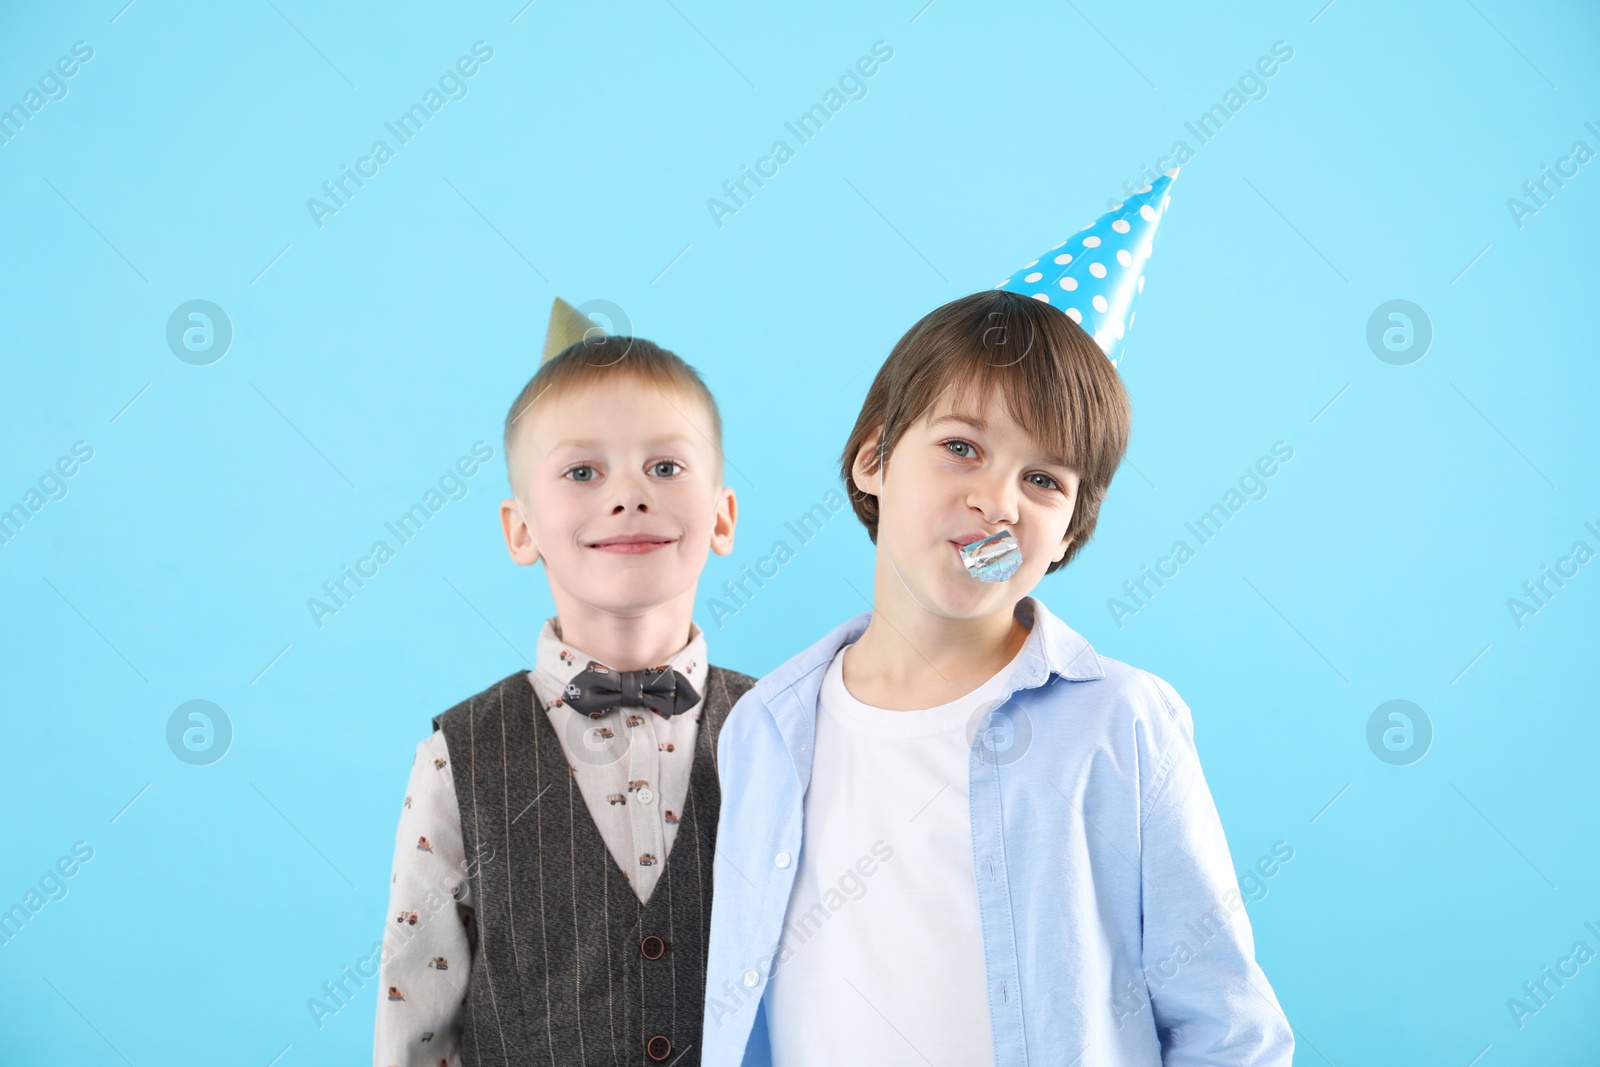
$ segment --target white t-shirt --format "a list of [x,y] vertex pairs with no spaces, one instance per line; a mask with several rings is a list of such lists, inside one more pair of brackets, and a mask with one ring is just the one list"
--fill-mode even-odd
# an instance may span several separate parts
[[932,709],[911,711],[881,709],[855,700],[843,683],[843,647],[831,662],[819,692],[813,769],[804,804],[802,848],[773,976],[765,996],[774,1067],[867,1064],[877,1067],[987,1067],[994,1059],[968,803],[969,724],[993,699],[1016,665],[1016,659],[973,692]]

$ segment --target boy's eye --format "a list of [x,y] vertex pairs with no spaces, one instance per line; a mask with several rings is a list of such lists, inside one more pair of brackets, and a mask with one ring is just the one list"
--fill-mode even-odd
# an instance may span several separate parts
[[[581,465],[568,471],[565,476],[569,477],[580,474],[586,471],[592,475],[594,468],[586,465]],[[579,482],[586,482],[592,480],[592,477],[583,477],[579,476],[572,479]]]
[[663,477],[672,477],[672,469],[682,470],[682,465],[672,460],[663,460],[653,464],[652,468],[658,472],[664,467],[670,469]]
[[[973,447],[970,443],[959,439],[954,439],[944,442],[945,447],[954,454],[964,458],[968,457]],[[959,448],[963,448],[969,450],[969,452],[954,451]]]
[[1029,476],[1043,479],[1050,484],[1044,485],[1038,486],[1043,489],[1050,489],[1059,488],[1058,483],[1048,475],[1040,473]]

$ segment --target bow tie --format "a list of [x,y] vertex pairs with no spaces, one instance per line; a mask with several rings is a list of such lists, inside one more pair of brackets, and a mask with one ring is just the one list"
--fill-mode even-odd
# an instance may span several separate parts
[[571,679],[563,694],[563,701],[576,711],[597,719],[617,706],[643,706],[666,718],[688,710],[702,699],[686,676],[676,670],[664,666],[635,671],[615,671],[591,659],[586,668]]

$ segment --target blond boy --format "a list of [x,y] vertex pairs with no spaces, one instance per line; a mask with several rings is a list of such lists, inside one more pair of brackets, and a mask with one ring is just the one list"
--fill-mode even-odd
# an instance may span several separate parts
[[579,340],[546,361],[507,413],[504,448],[513,496],[500,506],[503,531],[512,560],[524,567],[543,562],[557,613],[543,623],[532,670],[519,670],[433,719],[434,733],[418,746],[398,829],[375,1034],[374,1065],[698,1064],[713,855],[720,797],[713,759],[721,722],[754,679],[708,664],[705,636],[691,618],[697,582],[709,555],[732,552],[736,514],[735,492],[723,484],[720,416],[700,376],[677,356],[642,338],[596,336],[579,320]]

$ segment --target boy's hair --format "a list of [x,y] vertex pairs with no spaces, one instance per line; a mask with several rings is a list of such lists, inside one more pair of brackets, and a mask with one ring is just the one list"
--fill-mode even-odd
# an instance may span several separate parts
[[1097,344],[1060,309],[1007,290],[989,290],[955,300],[925,315],[897,342],[872,383],[841,457],[841,469],[854,511],[876,544],[879,515],[878,498],[858,490],[851,476],[856,454],[878,426],[883,428],[878,461],[885,466],[905,431],[950,395],[955,410],[975,408],[998,388],[1013,419],[1031,433],[1046,455],[1059,457],[1080,476],[1078,497],[1067,533],[1074,539],[1062,559],[1048,566],[1047,574],[1067,565],[1094,533],[1100,505],[1126,450],[1132,413],[1120,376]]
[[557,402],[564,396],[588,386],[625,379],[654,386],[663,394],[663,402],[676,405],[681,400],[700,401],[709,415],[715,454],[715,484],[719,489],[723,483],[722,423],[716,402],[698,372],[676,354],[642,337],[594,336],[571,344],[546,361],[522,389],[506,416],[503,437],[503,451],[513,495],[520,491],[523,472],[518,442],[525,439],[535,402]]

